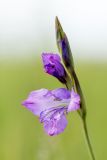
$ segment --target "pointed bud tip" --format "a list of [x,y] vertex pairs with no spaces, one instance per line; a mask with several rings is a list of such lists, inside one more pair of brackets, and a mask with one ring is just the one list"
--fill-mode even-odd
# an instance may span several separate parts
[[55,21],[56,35],[57,39],[62,40],[64,38],[65,34],[63,30],[60,22],[57,16],[56,15]]
[[60,24],[58,17],[56,15],[55,20],[56,27],[58,27]]
[[56,15],[55,21],[56,29],[62,31],[63,31],[62,27],[59,20],[57,16]]

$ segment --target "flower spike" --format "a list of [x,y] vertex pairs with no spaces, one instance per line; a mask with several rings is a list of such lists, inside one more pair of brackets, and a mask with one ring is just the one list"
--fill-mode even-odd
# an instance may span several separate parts
[[[22,105],[24,106],[31,111],[34,115],[39,117],[40,121],[40,123],[43,123],[44,129],[47,134],[51,136],[54,136],[59,134],[63,132],[65,129],[68,123],[66,117],[68,113],[77,110],[82,120],[85,133],[85,135],[89,149],[92,160],[95,160],[95,158],[93,150],[90,141],[87,129],[86,118],[86,111],[83,94],[81,89],[80,84],[75,71],[74,68],[73,58],[67,37],[63,30],[61,25],[57,17],[56,18],[55,22],[56,26],[56,36],[57,44],[60,54],[61,52],[63,63],[64,61],[64,67],[62,64],[59,55],[51,53],[43,53],[42,56],[43,63],[45,72],[57,78],[61,83],[65,84],[67,89],[63,88],[58,88],[54,90],[42,89],[31,92],[26,100],[23,101]],[[70,82],[72,81],[73,83]]]

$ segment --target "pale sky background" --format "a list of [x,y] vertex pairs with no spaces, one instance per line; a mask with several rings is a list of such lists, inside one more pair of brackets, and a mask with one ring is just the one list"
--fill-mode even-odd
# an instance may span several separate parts
[[92,60],[107,60],[107,1],[105,0],[47,0],[0,0],[0,56],[8,58],[23,57],[30,56],[36,54],[41,54],[42,51],[52,51],[57,52],[55,37],[55,31],[54,24],[55,16],[57,15],[68,37],[74,57],[78,59],[84,59],[86,58]]

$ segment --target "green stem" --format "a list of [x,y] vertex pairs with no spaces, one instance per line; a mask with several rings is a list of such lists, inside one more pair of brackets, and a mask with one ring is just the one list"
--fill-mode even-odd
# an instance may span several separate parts
[[94,160],[95,160],[94,152],[93,151],[90,140],[87,128],[86,117],[86,107],[84,98],[80,85],[78,78],[74,70],[70,72],[71,74],[71,76],[73,76],[75,87],[77,91],[80,96],[81,99],[80,110],[78,110],[78,112],[82,120],[83,124],[84,131],[85,135],[85,137],[89,151],[91,159]]
[[78,78],[74,70],[73,72],[72,72],[75,83],[76,88],[78,93],[79,93],[81,100],[80,110],[78,112],[82,120],[83,124],[84,131],[85,135],[85,137],[88,147],[90,155],[92,160],[95,160],[94,152],[93,151],[90,140],[87,128],[86,117],[86,107],[83,94],[82,92]]
[[88,132],[87,127],[86,119],[82,119],[83,125],[85,136],[86,142],[89,150],[90,156],[92,160],[95,160],[95,157],[92,147],[89,136]]

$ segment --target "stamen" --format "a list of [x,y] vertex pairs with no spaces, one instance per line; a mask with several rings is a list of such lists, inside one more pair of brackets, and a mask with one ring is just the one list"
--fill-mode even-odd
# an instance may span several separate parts
[[42,123],[47,120],[53,119],[55,115],[55,114],[59,112],[61,115],[61,111],[63,114],[66,110],[67,112],[67,107],[64,107],[60,106],[58,107],[53,107],[44,111],[43,110],[40,114],[40,122]]

